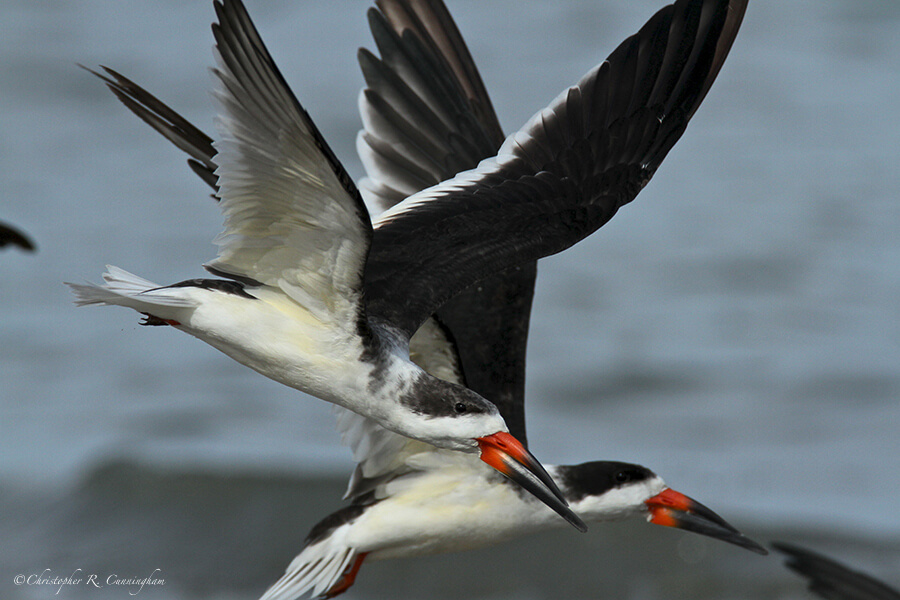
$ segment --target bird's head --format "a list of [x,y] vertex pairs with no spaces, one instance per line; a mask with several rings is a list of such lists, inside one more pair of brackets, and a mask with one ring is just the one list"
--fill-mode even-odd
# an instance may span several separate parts
[[668,487],[660,477],[645,467],[627,463],[607,461],[596,461],[578,465],[555,467],[555,473],[568,501],[576,512],[588,521],[600,521],[620,519],[642,514],[650,523],[682,529],[731,543],[760,554],[768,554],[764,548],[745,536],[706,506]]
[[417,434],[411,436],[441,448],[470,453],[477,453],[482,460],[538,498],[579,530],[586,531],[586,526],[568,507],[557,485],[537,459],[510,433],[496,406],[469,389],[462,386],[433,378],[429,378],[415,386],[415,394],[400,401],[409,410],[408,423],[414,427]]

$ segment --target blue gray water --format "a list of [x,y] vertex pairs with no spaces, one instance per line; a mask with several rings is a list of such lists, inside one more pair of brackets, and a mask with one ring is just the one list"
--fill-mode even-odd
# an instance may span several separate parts
[[[808,543],[900,585],[900,217],[896,197],[900,182],[900,4],[891,0],[753,0],[732,54],[692,125],[639,199],[589,240],[541,264],[529,352],[529,436],[534,452],[547,463],[606,458],[644,463],[760,541],[776,538]],[[194,339],[165,328],[141,328],[134,312],[110,309],[75,309],[62,280],[96,280],[107,262],[163,283],[199,276],[222,220],[204,185],[186,169],[180,154],[121,107],[100,83],[75,65],[110,65],[140,82],[204,129],[212,132],[210,2],[91,0],[64,2],[13,0],[0,20],[0,218],[26,229],[40,246],[35,256],[6,249],[0,261],[0,598],[126,598],[127,590],[13,585],[15,574],[83,572],[145,576],[160,567],[167,584],[140,591],[143,598],[254,598],[289,562],[310,525],[336,506],[351,460],[335,434],[328,406],[262,378]],[[585,537],[566,530],[484,552],[368,566],[347,598],[431,597],[536,598],[803,598],[801,582],[780,568],[780,562],[636,522],[592,529]],[[507,130],[514,130],[642,24],[662,1],[473,2],[450,1]],[[354,51],[369,42],[362,0],[248,2],[249,10],[295,91],[354,176],[362,174],[354,149],[360,81]]]

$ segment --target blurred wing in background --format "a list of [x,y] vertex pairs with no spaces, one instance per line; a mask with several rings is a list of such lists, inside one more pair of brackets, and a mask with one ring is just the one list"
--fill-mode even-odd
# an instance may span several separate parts
[[900,592],[875,578],[853,570],[834,560],[812,551],[782,542],[772,542],[773,548],[787,556],[786,566],[790,569],[809,580],[809,590],[827,600],[900,600]]
[[0,248],[4,248],[8,245],[15,246],[27,251],[35,251],[36,247],[33,241],[21,231],[14,227],[6,223],[0,222]]

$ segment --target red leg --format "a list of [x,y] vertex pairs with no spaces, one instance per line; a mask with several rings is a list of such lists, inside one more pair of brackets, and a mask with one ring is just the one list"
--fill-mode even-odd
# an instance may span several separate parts
[[145,320],[140,323],[141,325],[152,326],[162,326],[166,325],[177,326],[181,325],[181,323],[175,320],[167,319],[162,319],[152,315],[148,313],[141,313],[145,316]]
[[338,582],[324,594],[323,598],[332,598],[341,594],[351,587],[355,581],[358,572],[364,560],[368,553],[360,553],[353,563],[344,573]]

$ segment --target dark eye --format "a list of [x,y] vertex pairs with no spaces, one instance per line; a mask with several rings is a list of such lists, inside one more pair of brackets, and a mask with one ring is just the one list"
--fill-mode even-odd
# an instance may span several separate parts
[[626,482],[630,480],[630,474],[626,471],[620,471],[615,474],[615,479],[617,483],[622,483]]
[[467,408],[466,404],[462,403],[463,402],[459,402],[455,404],[454,409],[457,414],[462,414],[466,412]]

